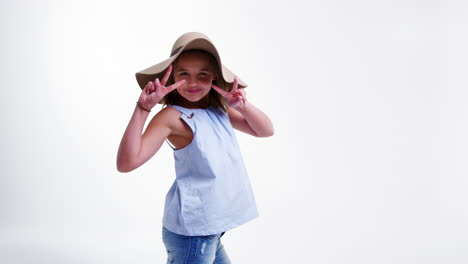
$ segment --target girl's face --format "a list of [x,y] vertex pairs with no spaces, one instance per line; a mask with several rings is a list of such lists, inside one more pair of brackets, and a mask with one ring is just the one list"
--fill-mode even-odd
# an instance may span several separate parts
[[208,55],[197,52],[188,52],[180,55],[174,66],[174,70],[173,73],[175,82],[185,79],[186,81],[183,85],[177,88],[178,93],[184,98],[192,103],[197,102],[203,99],[207,99],[207,96],[211,89],[212,81],[216,78],[213,65],[210,62]]

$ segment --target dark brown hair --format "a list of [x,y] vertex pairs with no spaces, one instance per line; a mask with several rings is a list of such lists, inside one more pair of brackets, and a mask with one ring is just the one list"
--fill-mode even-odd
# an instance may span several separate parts
[[[225,90],[225,83],[222,77],[221,69],[219,66],[217,61],[214,56],[210,53],[203,50],[193,49],[191,50],[187,50],[182,52],[179,56],[173,63],[174,66],[182,54],[189,53],[195,53],[202,54],[208,57],[209,60],[214,69],[216,78],[213,82],[213,84]],[[213,89],[212,88],[208,94],[209,98],[209,106],[213,106],[221,109],[226,112],[228,105],[227,101],[223,96]],[[168,105],[178,105],[180,101],[181,97],[177,90],[175,90],[163,97],[160,102],[164,107]],[[172,72],[165,86],[171,86],[174,82],[174,77]]]

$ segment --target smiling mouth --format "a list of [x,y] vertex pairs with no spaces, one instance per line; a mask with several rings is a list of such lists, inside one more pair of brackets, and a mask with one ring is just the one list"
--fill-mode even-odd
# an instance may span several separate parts
[[187,90],[187,92],[192,93],[196,93],[202,90],[200,89],[190,89],[192,90]]

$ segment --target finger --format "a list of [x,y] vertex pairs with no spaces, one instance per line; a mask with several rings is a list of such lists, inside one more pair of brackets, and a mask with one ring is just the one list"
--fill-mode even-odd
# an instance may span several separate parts
[[167,88],[169,92],[170,92],[176,89],[182,85],[186,82],[185,78],[184,80],[181,80],[175,83],[168,87]]
[[172,71],[172,65],[168,65],[170,66],[168,67],[166,72],[161,81],[161,83],[164,87],[165,86],[169,78]]
[[148,90],[150,86],[150,84],[153,82],[149,81],[151,82],[148,82],[142,90]]
[[154,82],[153,81],[154,89],[153,87],[154,91],[160,91],[161,89],[161,85],[159,79],[160,78],[156,78]]
[[151,83],[150,81],[148,89],[149,94],[153,93],[155,89],[155,87],[152,81]]
[[226,97],[228,93],[219,87],[215,85],[212,85],[213,90],[214,89],[223,96]]
[[246,94],[244,88],[239,88],[238,90],[243,97],[246,98]]
[[149,94],[150,89],[152,82],[148,82],[143,89],[143,93],[148,94]]
[[155,83],[155,87],[156,89],[160,89],[161,88],[161,84],[158,77],[157,79],[156,77]]
[[231,92],[236,91],[238,88],[238,79],[236,75],[234,78],[233,86],[231,90]]

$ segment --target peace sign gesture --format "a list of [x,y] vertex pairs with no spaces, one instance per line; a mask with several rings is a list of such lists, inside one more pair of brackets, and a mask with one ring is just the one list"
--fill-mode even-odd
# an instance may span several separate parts
[[238,79],[235,75],[233,84],[231,89],[230,92],[228,92],[215,85],[212,85],[212,88],[216,90],[219,93],[226,98],[229,105],[231,107],[237,110],[238,109],[244,107],[246,104],[247,99],[246,98],[246,94],[243,88],[238,88]]
[[146,109],[151,109],[155,105],[166,95],[179,87],[185,83],[185,80],[179,81],[167,87],[165,86],[169,78],[173,68],[170,64],[167,70],[161,81],[157,77],[152,83],[151,81],[147,83],[142,92],[138,101],[139,105],[140,105]]

